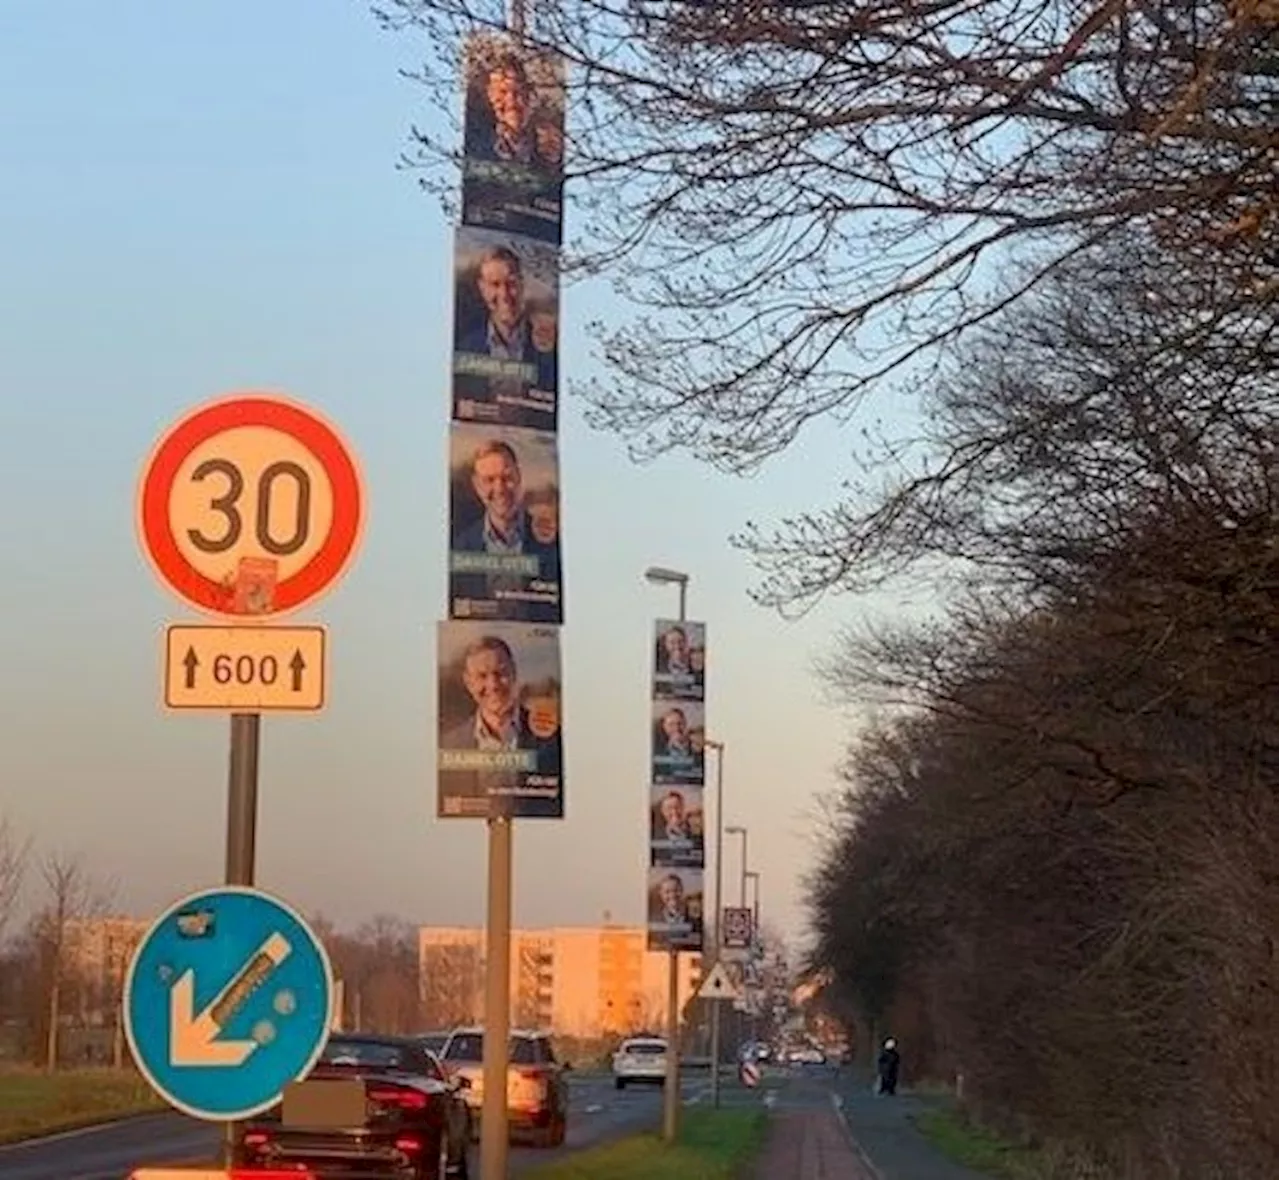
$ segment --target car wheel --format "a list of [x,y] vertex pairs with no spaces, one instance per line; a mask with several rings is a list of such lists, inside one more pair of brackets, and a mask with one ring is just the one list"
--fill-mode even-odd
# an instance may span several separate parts
[[567,1121],[564,1115],[561,1114],[554,1125],[551,1139],[550,1146],[555,1147],[561,1147],[565,1142],[567,1134]]
[[625,1089],[626,1083],[624,1078],[616,1077],[614,1081],[615,1089],[620,1091]]

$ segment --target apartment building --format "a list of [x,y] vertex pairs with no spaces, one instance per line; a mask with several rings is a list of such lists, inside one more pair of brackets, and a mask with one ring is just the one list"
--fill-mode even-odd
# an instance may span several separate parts
[[62,970],[78,1002],[81,1018],[88,1023],[98,1023],[118,1005],[129,961],[150,924],[148,921],[124,917],[69,919],[63,931]]
[[[666,1021],[667,955],[646,950],[646,929],[608,924],[596,927],[556,927],[513,931],[510,979],[513,1026],[551,1028],[560,1035],[590,1039],[661,1029]],[[419,932],[420,985],[426,1023],[436,1028],[482,1021],[484,997],[484,930],[476,927],[422,927]],[[679,966],[679,993],[681,1010],[694,994],[700,981],[700,960],[694,955],[681,955]]]

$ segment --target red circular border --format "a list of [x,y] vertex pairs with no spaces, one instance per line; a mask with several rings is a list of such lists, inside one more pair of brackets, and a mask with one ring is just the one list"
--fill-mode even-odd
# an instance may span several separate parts
[[[227,618],[265,617],[293,611],[325,592],[343,573],[356,548],[361,533],[363,502],[361,479],[352,454],[335,429],[308,408],[273,394],[250,393],[235,395],[200,406],[178,422],[159,441],[144,470],[139,503],[139,529],[145,553],[164,582],[191,605]],[[265,427],[287,433],[317,457],[332,485],[333,515],[329,532],[317,553],[300,571],[277,584],[272,611],[251,616],[229,609],[233,593],[224,585],[206,577],[190,564],[177,545],[168,520],[171,491],[181,465],[197,447],[223,431],[243,427]]]

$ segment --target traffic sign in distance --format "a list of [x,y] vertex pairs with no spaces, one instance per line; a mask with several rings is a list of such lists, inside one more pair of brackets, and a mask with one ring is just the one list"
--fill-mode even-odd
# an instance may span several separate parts
[[745,948],[751,945],[753,932],[753,911],[747,907],[725,907],[722,911],[722,916],[723,946],[733,948]]
[[128,967],[123,996],[125,1034],[140,1071],[162,1098],[193,1118],[215,1121],[249,1118],[278,1102],[287,1084],[308,1074],[321,1053],[329,1032],[333,993],[331,966],[320,940],[297,913],[281,901],[251,887],[223,886],[196,893],[175,903],[148,929]]
[[741,992],[734,984],[723,962],[717,961],[703,980],[698,992],[698,998],[712,1000],[734,1000],[742,998]]
[[322,710],[326,702],[327,658],[327,635],[324,627],[170,625],[166,631],[164,693],[165,706],[178,710],[215,710],[253,712]]
[[749,1088],[756,1088],[761,1080],[762,1072],[760,1067],[755,1061],[744,1061],[740,1063],[739,1070],[740,1079],[743,1085]]
[[162,437],[145,466],[139,495],[138,528],[143,548],[162,583],[193,607],[218,616],[236,618],[278,615],[293,611],[326,592],[343,573],[357,550],[363,524],[365,496],[353,454],[335,429],[311,409],[272,394],[250,393],[207,403],[185,416]]

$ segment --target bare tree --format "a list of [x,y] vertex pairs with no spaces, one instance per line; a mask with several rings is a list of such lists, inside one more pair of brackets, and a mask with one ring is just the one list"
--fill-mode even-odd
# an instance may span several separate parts
[[56,1070],[58,1063],[58,1037],[67,967],[66,954],[69,931],[73,922],[102,916],[110,906],[115,885],[97,880],[86,868],[82,857],[65,851],[46,854],[40,865],[40,873],[48,892],[48,901],[38,924],[47,973],[47,1020],[45,1066],[48,1071]]
[[0,943],[2,943],[5,930],[13,916],[25,877],[32,842],[30,835],[22,839],[7,816],[0,815]]
[[[617,320],[594,324],[605,373],[584,389],[599,425],[628,437],[640,458],[680,448],[730,472],[749,470],[787,446],[807,424],[825,415],[846,423],[870,392],[885,400],[915,393],[949,347],[1035,295],[1067,265],[1121,238],[1197,261],[1230,301],[1253,304],[1264,343],[1276,303],[1277,38],[1274,0],[1009,0],[976,8],[963,0],[778,3],[771,0],[543,0],[530,14],[529,40],[563,54],[570,66],[569,271],[607,279],[626,305]],[[375,11],[387,27],[423,33],[422,97],[442,116],[415,129],[414,164],[437,193],[456,192],[458,34],[505,24],[504,0],[376,0]],[[769,598],[783,598],[841,581],[846,551],[839,505],[826,517],[786,522],[780,541],[749,531],[741,540],[750,551],[819,550],[826,569],[805,569],[803,586],[770,586]],[[930,454],[915,440],[877,435],[849,438],[854,461],[892,460],[906,477]],[[1151,339],[1149,363],[1188,351],[1178,333]]]

